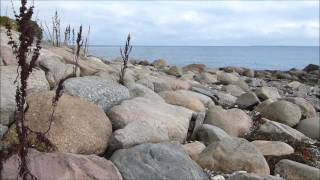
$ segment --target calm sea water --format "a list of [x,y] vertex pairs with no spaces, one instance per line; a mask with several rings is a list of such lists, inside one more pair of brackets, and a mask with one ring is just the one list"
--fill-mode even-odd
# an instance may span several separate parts
[[[256,69],[263,69],[288,70],[292,68],[296,68],[301,69],[310,63],[319,64],[319,47],[309,47],[277,46],[250,46],[246,47],[206,46],[134,46],[131,55],[132,58],[134,58],[152,61],[161,58],[165,59],[169,64],[182,66],[193,63],[201,63],[213,68],[217,67],[232,66],[246,67]],[[119,46],[92,46],[90,49],[90,54],[101,57],[110,58],[115,58],[120,57]]]

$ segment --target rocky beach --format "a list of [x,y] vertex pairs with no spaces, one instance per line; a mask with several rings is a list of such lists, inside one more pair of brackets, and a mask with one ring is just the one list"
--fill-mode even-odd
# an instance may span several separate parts
[[[118,59],[108,59],[91,56],[80,56],[78,66],[77,76],[63,81],[63,94],[58,102],[51,125],[48,120],[52,111],[52,99],[60,81],[73,73],[74,55],[69,47],[53,47],[49,45],[43,45],[36,66],[28,80],[25,122],[32,131],[44,132],[51,126],[46,138],[54,145],[55,150],[46,150],[43,145],[37,143],[35,134],[30,136],[29,141],[32,145],[28,155],[31,172],[40,179],[80,179],[145,180],[165,179],[202,180],[278,180],[282,179],[295,180],[312,180],[320,178],[320,106],[319,102],[320,94],[319,84],[320,72],[319,65],[310,64],[303,69],[291,69],[287,71],[263,70],[256,70],[243,67],[232,67],[210,68],[203,64],[192,64],[182,67],[172,65],[164,59],[152,60],[131,59],[127,68],[124,85],[118,84],[122,61]],[[10,147],[17,143],[14,120],[16,86],[14,82],[19,75],[17,71],[17,61],[8,42],[5,28],[1,27],[1,65],[0,148],[1,154],[10,154]],[[18,157],[14,155],[4,161],[0,179],[18,179]],[[13,33],[14,37],[18,39],[18,33]]]

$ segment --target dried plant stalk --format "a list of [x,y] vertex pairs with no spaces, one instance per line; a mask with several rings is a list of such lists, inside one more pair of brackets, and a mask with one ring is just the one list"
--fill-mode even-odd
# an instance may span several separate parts
[[126,71],[130,53],[131,53],[132,47],[130,43],[131,38],[130,33],[129,33],[127,37],[127,38],[124,50],[120,47],[120,51],[123,63],[122,67],[121,68],[120,76],[119,81],[120,84],[124,85],[125,82],[124,81]]

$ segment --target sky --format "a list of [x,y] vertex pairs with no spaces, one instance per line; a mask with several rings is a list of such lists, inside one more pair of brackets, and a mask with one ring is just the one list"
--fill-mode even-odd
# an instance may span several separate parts
[[[141,1],[103,1],[51,0],[35,0],[35,14],[40,22],[51,24],[51,19],[56,9],[59,14],[63,28],[69,24],[78,29],[81,23],[86,31],[89,25],[91,26],[90,45],[116,45],[123,44],[128,33],[130,32],[132,36],[132,43],[136,45],[159,45],[218,46],[242,46],[265,45],[313,46],[319,46],[319,1],[315,0],[287,1],[289,0],[275,1],[238,1],[234,0],[230,1]],[[7,0],[1,0],[1,15],[7,14],[12,17],[11,2]],[[14,2],[16,10],[18,10],[18,1]]]

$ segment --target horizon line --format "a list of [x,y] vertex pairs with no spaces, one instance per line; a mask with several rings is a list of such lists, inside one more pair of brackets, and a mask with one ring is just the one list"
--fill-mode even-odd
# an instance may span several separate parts
[[[320,47],[320,45],[131,45],[133,46],[150,47]],[[88,45],[90,48],[90,46],[93,47],[113,47],[118,46],[120,47],[125,45],[106,45],[94,44],[92,45]]]

